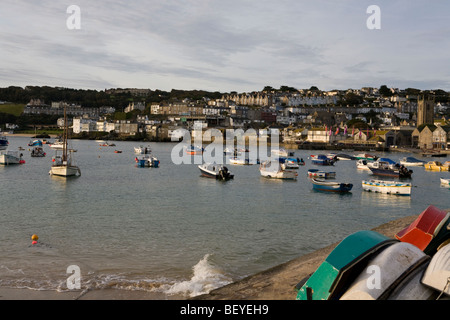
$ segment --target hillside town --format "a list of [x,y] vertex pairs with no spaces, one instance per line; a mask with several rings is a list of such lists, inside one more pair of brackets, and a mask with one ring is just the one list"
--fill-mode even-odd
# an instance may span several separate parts
[[63,123],[62,116],[65,108],[71,119],[71,126],[74,137],[86,136],[96,132],[111,133],[110,137],[136,136],[151,141],[178,141],[179,137],[174,136],[176,130],[182,128],[190,131],[214,128],[221,130],[232,128],[246,130],[250,128],[279,133],[281,143],[303,147],[318,147],[331,146],[343,148],[363,146],[369,149],[382,149],[400,147],[447,150],[450,146],[450,126],[448,118],[450,114],[449,94],[443,90],[429,91],[422,91],[415,89],[407,89],[403,90],[383,86],[379,88],[365,87],[358,89],[323,91],[315,87],[299,90],[288,87],[281,87],[279,91],[267,86],[263,91],[244,93],[227,93],[216,99],[205,97],[195,100],[191,98],[163,100],[159,102],[145,102],[149,89],[109,89],[104,91],[109,94],[127,93],[133,98],[119,110],[111,106],[93,107],[85,106],[69,101],[52,101],[48,103],[39,99],[31,99],[26,105],[23,111],[24,115],[61,115],[55,126],[61,127]]

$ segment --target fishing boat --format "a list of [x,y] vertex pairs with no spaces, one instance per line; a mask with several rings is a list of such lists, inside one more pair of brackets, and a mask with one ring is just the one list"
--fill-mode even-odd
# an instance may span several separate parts
[[368,164],[371,162],[369,161],[364,159],[360,159],[356,161],[356,165],[357,169],[363,170],[367,170],[370,171]]
[[138,167],[155,167],[155,168],[159,167],[160,161],[154,156],[150,154],[142,154],[144,155],[139,155],[135,157],[135,162],[136,162]]
[[289,155],[287,151],[283,148],[276,148],[271,150],[271,154],[278,157],[288,157]]
[[227,167],[221,165],[215,164],[206,163],[198,166],[201,172],[201,175],[206,177],[224,181],[229,180],[234,178],[234,174],[233,174],[229,171]]
[[351,155],[340,153],[341,154],[336,154],[336,159],[341,160],[357,160],[356,157]]
[[430,205],[420,214],[418,218],[407,227],[402,230],[395,235],[395,238],[403,242],[411,243],[427,254],[432,255],[442,243],[450,238],[450,231],[448,228],[450,221],[450,212],[438,209],[436,206]]
[[316,165],[321,165],[325,166],[334,165],[335,161],[334,159],[329,159],[326,155],[320,154],[318,155],[312,159],[312,163]]
[[432,288],[436,290],[439,294],[438,299],[444,294],[448,297],[450,294],[450,242],[439,249],[433,256],[428,266],[423,275],[422,280],[423,284]]
[[249,159],[248,159],[243,156],[233,156],[228,159],[228,163],[234,165],[250,165],[253,163],[250,163]]
[[49,144],[49,147],[52,149],[58,150],[62,150],[64,148],[64,144],[63,140],[59,139],[58,139],[53,142],[54,143]]
[[450,178],[442,178],[441,176],[440,181],[441,185],[444,186],[450,186]]
[[424,165],[425,169],[425,170],[432,171],[438,171],[440,172],[445,171],[449,171],[450,166],[445,166],[439,161],[429,161]]
[[197,146],[190,145],[190,146],[186,148],[186,153],[190,155],[192,155],[203,154],[204,148]]
[[401,165],[393,165],[387,162],[381,161],[379,161],[368,166],[372,173],[372,174],[380,176],[384,176],[400,178],[410,178],[413,172],[412,170],[409,170],[405,167]]
[[336,177],[336,172],[326,172],[321,170],[315,169],[309,169],[307,172],[308,177],[312,178],[316,178],[331,179]]
[[6,136],[4,136],[0,131],[0,150],[6,150],[9,144],[8,140],[7,140]]
[[67,117],[66,108],[64,108],[64,123],[63,136],[61,141],[62,149],[58,148],[55,149],[55,155],[52,159],[52,165],[49,174],[58,176],[67,177],[72,176],[81,175],[81,171],[79,167],[74,165],[73,156],[73,150],[68,148],[68,122]]
[[447,155],[446,153],[442,153],[439,151],[429,150],[422,153],[423,158],[424,157],[446,157]]
[[355,154],[355,158],[358,160],[362,159],[365,160],[374,161],[378,159],[378,157],[370,154],[365,153],[361,153],[356,155]]
[[394,168],[397,164],[395,161],[389,158],[379,158],[374,161],[372,161],[368,162],[367,166],[369,167],[376,168],[388,166],[391,168]]
[[32,140],[34,141],[30,141],[28,144],[28,146],[42,146],[43,144],[41,140]]
[[259,168],[261,176],[269,178],[280,179],[294,180],[297,179],[298,173],[294,170],[290,170],[285,168],[284,164],[283,164],[278,161],[266,161],[262,163],[261,163]]
[[411,195],[411,183],[405,183],[393,181],[374,180],[362,180],[362,189],[365,191],[396,195],[409,196]]
[[305,162],[301,159],[297,158],[293,158],[289,157],[290,158],[279,158],[279,160],[280,162],[285,164],[286,169],[299,169],[299,167],[305,165]]
[[393,244],[398,242],[398,240],[387,237],[377,232],[369,230],[362,230],[348,236],[337,245],[311,276],[306,279],[301,281],[302,284],[298,290],[296,300],[330,300],[339,299],[345,292],[347,287],[366,265],[366,262],[374,255],[380,251]]
[[151,152],[151,151],[150,147],[145,147],[141,145],[138,147],[134,147],[134,150],[135,154],[150,154]]
[[324,179],[312,178],[311,180],[313,185],[313,189],[319,191],[329,192],[340,193],[345,193],[350,192],[353,186],[353,184],[349,183],[336,182],[332,181],[327,181]]
[[408,166],[424,166],[426,162],[415,158],[413,157],[402,157],[399,162],[401,165]]
[[31,152],[31,157],[45,157],[46,155],[46,154],[43,149],[42,147],[34,147]]
[[24,156],[17,151],[3,150],[5,151],[0,151],[0,164],[3,165],[23,164],[26,162],[21,157]]
[[[389,246],[372,257],[367,263],[367,267],[360,272],[339,300],[386,300],[393,292],[401,282],[405,278],[415,270],[429,261],[430,257],[415,246],[409,243],[398,242]],[[372,285],[368,285],[373,277],[373,269],[374,265],[382,275],[376,286]]]

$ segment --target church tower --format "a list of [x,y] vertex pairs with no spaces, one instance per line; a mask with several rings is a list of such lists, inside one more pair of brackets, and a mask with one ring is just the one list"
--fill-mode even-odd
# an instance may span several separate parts
[[418,100],[417,113],[417,127],[418,127],[423,124],[433,124],[434,122],[434,97],[426,96],[419,96]]

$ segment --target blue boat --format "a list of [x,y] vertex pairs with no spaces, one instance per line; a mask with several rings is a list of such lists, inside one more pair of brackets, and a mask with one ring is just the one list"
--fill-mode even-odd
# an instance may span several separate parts
[[9,143],[6,137],[0,134],[0,150],[6,150],[9,144]]
[[333,159],[328,158],[326,155],[321,154],[319,155],[318,155],[312,159],[312,163],[316,165],[334,165],[335,160]]
[[313,178],[311,180],[313,184],[313,189],[319,191],[331,192],[340,193],[345,193],[351,191],[353,184],[349,183],[344,183],[331,181],[327,181],[323,179],[319,179]]
[[35,141],[30,141],[28,144],[28,146],[35,146],[42,147],[43,144],[41,140],[33,140]]

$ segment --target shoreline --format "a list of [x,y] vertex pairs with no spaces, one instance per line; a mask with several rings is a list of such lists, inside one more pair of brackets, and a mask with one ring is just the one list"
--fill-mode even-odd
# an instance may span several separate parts
[[[295,300],[296,296],[295,286],[304,278],[314,272],[336,246],[338,242],[263,271],[214,290],[208,293],[191,298],[176,296],[168,297],[163,294],[141,291],[130,291],[114,289],[106,289],[96,290],[59,292],[53,291],[40,291],[28,289],[0,288],[0,300],[156,300],[270,300]],[[410,225],[419,215],[417,214],[388,222],[372,229],[388,237],[393,238],[397,232]]]

